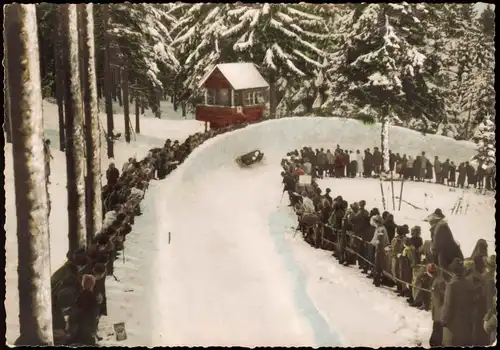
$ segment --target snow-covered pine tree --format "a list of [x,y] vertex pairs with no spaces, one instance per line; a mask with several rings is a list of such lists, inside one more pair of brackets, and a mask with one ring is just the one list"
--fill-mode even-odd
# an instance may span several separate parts
[[486,116],[478,127],[476,132],[473,138],[477,145],[477,153],[474,158],[485,165],[487,167],[491,165],[496,165],[496,124],[492,121],[490,116]]
[[37,33],[36,5],[28,4],[11,4],[4,7],[5,16],[4,31],[6,40],[5,53],[8,58],[6,69],[8,73],[10,115],[17,116],[11,121],[17,227],[18,251],[18,279],[20,336],[16,341],[16,345],[40,346],[53,345],[51,298],[50,242],[48,216],[48,200],[46,190],[43,119],[38,40]]
[[[137,85],[136,88],[147,90],[144,95],[149,99],[149,104],[156,116],[160,118],[158,97],[162,94],[160,92],[164,87],[164,78],[171,69],[175,69],[179,64],[171,45],[172,39],[170,33],[170,28],[176,21],[174,17],[169,14],[170,5],[166,4],[109,4],[109,21],[108,32],[111,48],[123,56],[123,61],[127,62],[129,71],[129,80]],[[110,57],[111,61],[117,57]]]
[[446,40],[446,45],[440,50],[448,59],[446,71],[450,73],[447,85],[446,105],[448,122],[453,123],[458,131],[457,137],[462,139],[467,138],[486,115],[493,114],[494,98],[494,52],[494,42],[481,31],[474,4],[441,4],[443,12],[441,33]]
[[322,48],[324,40],[329,38],[326,23],[322,17],[314,15],[310,4],[238,4],[232,9],[227,12],[229,29],[221,35],[232,43],[234,51],[238,53],[239,60],[253,62],[259,66],[261,72],[270,85],[270,114],[274,118],[278,99],[277,82],[280,77],[288,79],[312,79],[314,68],[323,68],[323,58],[327,55]]
[[430,121],[438,121],[443,117],[444,109],[436,82],[440,78],[438,73],[439,59],[432,56],[428,57],[422,53],[427,50],[426,46],[431,38],[429,33],[434,33],[433,28],[423,20],[433,12],[424,4],[387,4],[372,4],[352,5],[347,14],[339,21],[338,50],[335,54],[337,58],[342,57],[341,63],[332,78],[339,78],[335,85],[336,90],[330,91],[330,96],[346,90],[343,97],[354,106],[357,117],[369,122],[379,121],[383,123],[381,138],[382,148],[384,152],[384,168],[388,169],[388,147],[387,123],[396,116],[404,123],[416,118],[428,125]]
[[230,53],[223,41],[219,41],[221,33],[227,30],[225,16],[230,4],[202,3],[191,4],[183,3],[175,3],[168,13],[178,19],[171,29],[171,33],[173,40],[172,45],[179,63],[172,72],[170,79],[174,83],[169,85],[169,92],[173,98],[174,108],[176,108],[178,101],[188,101],[195,102],[197,98],[201,96],[201,91],[197,86],[201,79],[213,65],[229,58]]
[[61,17],[63,58],[65,70],[64,75],[65,80],[64,95],[66,118],[66,154],[67,176],[68,214],[68,229],[69,251],[72,252],[80,248],[86,248],[85,211],[85,196],[83,134],[82,128],[84,117],[80,79],[79,54],[77,23],[77,12],[75,4],[63,4]]

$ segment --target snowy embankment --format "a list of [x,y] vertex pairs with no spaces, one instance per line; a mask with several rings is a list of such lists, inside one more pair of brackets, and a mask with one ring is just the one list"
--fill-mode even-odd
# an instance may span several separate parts
[[[332,148],[339,144],[344,148],[356,150],[375,147],[379,142],[380,126],[367,126],[352,120],[313,118],[290,118],[256,124],[209,140],[193,152],[182,166],[157,187],[162,194],[155,206],[163,213],[158,228],[156,245],[160,250],[156,263],[154,297],[151,301],[151,345],[181,345],[296,346],[300,345],[391,346],[411,346],[421,343],[426,344],[432,325],[430,314],[408,307],[405,302],[384,288],[376,288],[355,269],[339,266],[328,252],[312,249],[298,237],[294,237],[290,228],[296,225],[296,218],[285,205],[286,199],[279,205],[281,192],[280,161],[287,151],[307,145]],[[406,129],[395,127],[391,129],[390,146],[395,152],[414,154],[424,151],[431,157],[435,155],[459,162],[469,159],[475,153],[473,144],[432,135],[425,136]],[[327,185],[350,201],[374,196],[373,205],[381,206],[376,197],[381,188],[375,180],[349,187],[343,180]],[[239,169],[233,158],[256,148],[262,149],[266,157],[262,164],[251,169]],[[473,225],[473,210],[459,223],[476,229],[478,238],[491,236],[494,227]],[[468,231],[463,226],[456,236],[467,254],[477,238],[465,239],[460,232]],[[491,224],[494,211],[488,205],[475,209],[483,213],[483,221]],[[436,185],[419,184],[429,193],[429,201],[441,195]],[[411,201],[415,191],[410,183],[404,197]],[[396,213],[396,219],[413,224]]]
[[[104,137],[102,141],[102,163],[103,177],[102,184],[106,183],[105,172],[110,162],[115,162],[118,168],[130,157],[135,156],[143,158],[152,147],[162,147],[167,138],[183,140],[188,136],[196,132],[204,130],[204,124],[195,120],[190,116],[185,120],[173,111],[169,103],[162,103],[163,116],[174,120],[151,118],[147,110],[145,116],[141,118],[141,134],[133,136],[130,144],[124,143],[124,116],[116,113],[114,119],[116,132],[122,132],[122,137],[115,142],[115,159],[107,159]],[[57,105],[44,100],[43,105],[45,136],[51,140],[51,151],[54,158],[51,162],[51,172],[49,190],[52,207],[50,219],[51,251],[51,270],[55,271],[65,262],[68,246],[67,229],[68,225],[67,221],[66,164],[64,152],[59,151],[59,141]],[[19,311],[17,283],[17,252],[16,217],[13,164],[12,157],[12,144],[6,144],[4,148],[5,164],[6,220],[5,224],[6,238],[6,297],[5,301],[7,333],[6,332],[7,343],[12,344],[19,335],[18,315]],[[135,225],[129,239],[127,236],[126,258],[132,260],[134,254],[141,254],[131,242],[138,241]],[[158,222],[147,209],[145,214],[135,220],[144,225]],[[129,288],[124,283],[115,288],[114,279],[108,279],[112,295],[116,289],[123,290]],[[145,255],[136,260],[140,264],[146,264],[145,260],[150,254],[148,246]],[[101,127],[105,129],[106,125],[106,116],[100,112]],[[135,261],[127,262],[127,268],[134,270]],[[150,186],[147,196],[153,195],[155,183]],[[114,106],[115,113],[119,110],[119,106]],[[114,310],[112,305],[110,310],[110,316]]]

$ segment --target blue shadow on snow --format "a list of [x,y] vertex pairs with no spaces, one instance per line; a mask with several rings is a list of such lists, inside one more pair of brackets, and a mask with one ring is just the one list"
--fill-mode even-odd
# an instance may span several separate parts
[[315,344],[320,347],[338,347],[342,346],[341,337],[335,332],[331,330],[327,322],[318,311],[307,293],[306,286],[306,277],[300,266],[296,261],[290,248],[285,239],[284,230],[282,223],[287,221],[286,214],[278,209],[270,215],[269,222],[270,234],[274,241],[278,253],[284,258],[285,266],[292,275],[295,283],[294,292],[295,303],[297,307],[301,312],[309,321],[314,334]]

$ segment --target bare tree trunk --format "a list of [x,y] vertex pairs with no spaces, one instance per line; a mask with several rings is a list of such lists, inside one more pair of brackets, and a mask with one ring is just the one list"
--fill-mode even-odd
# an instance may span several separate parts
[[161,100],[162,92],[160,89],[156,88],[155,90],[154,99],[155,106],[154,107],[154,113],[156,118],[161,119]]
[[178,110],[178,106],[179,102],[176,94],[174,94],[172,104],[173,102],[173,110],[176,111]]
[[117,68],[116,71],[116,93],[118,100],[119,106],[122,107],[125,99],[126,98],[122,97],[122,86],[123,78],[121,77],[122,73],[121,68]]
[[59,135],[60,151],[65,151],[65,122],[64,99],[64,89],[63,76],[62,72],[66,69],[63,64],[62,59],[61,31],[61,23],[60,19],[61,11],[61,7],[57,7],[57,12],[58,16],[57,17],[56,23],[54,43],[54,64],[55,70],[54,74],[55,78],[56,98],[58,109]]
[[275,80],[274,76],[270,76],[269,87],[269,99],[270,113],[270,117],[271,119],[276,118],[277,98],[276,91],[277,89]]
[[473,101],[472,94],[469,99],[469,108],[467,120],[465,126],[465,132],[464,139],[467,140],[469,139],[469,128],[471,116],[472,110],[472,99]]
[[182,113],[182,117],[184,117],[185,118],[187,114],[187,107],[186,109],[187,105],[185,101],[181,103]]
[[81,20],[80,24],[81,36],[83,40],[81,54],[83,65],[82,73],[83,77],[83,99],[85,116],[86,150],[87,155],[86,162],[87,167],[86,196],[86,228],[87,244],[91,241],[95,234],[100,231],[102,224],[101,178],[100,145],[99,117],[98,113],[97,102],[95,60],[95,49],[93,8],[93,4],[79,4],[78,8]]
[[116,88],[117,81],[116,76],[116,70],[112,67],[110,63],[111,61],[109,54],[108,57],[108,61],[110,65],[111,77],[111,91],[112,101],[117,102],[119,101],[117,99]]
[[104,77],[104,84],[103,84],[105,100],[105,106],[107,118],[107,152],[108,158],[114,158],[114,151],[113,147],[114,137],[114,122],[113,118],[112,97],[112,73],[109,61],[109,52],[110,48],[109,37],[107,31],[108,23],[109,19],[108,10],[108,5],[104,3],[102,10],[103,8],[103,24],[104,46],[105,44],[104,51],[103,67]]
[[124,69],[121,75],[122,82],[123,100],[124,113],[125,133],[125,139],[127,143],[130,143],[130,124],[131,124],[130,120],[129,107],[129,102],[128,79],[128,73],[127,68],[124,68]]
[[86,247],[86,233],[84,228],[85,216],[85,199],[84,190],[85,186],[84,175],[84,164],[82,130],[83,119],[82,98],[82,92],[80,84],[80,80],[77,21],[77,13],[75,4],[61,5],[63,13],[61,17],[62,25],[63,58],[66,68],[64,81],[66,82],[65,93],[66,127],[66,152],[67,174],[68,212],[68,227],[69,251],[72,252],[80,248]]
[[36,10],[33,4],[12,4],[5,7],[6,48],[9,92],[10,115],[17,116],[12,118],[13,156],[17,225],[18,255],[18,278],[20,335],[15,345],[45,346],[53,344],[51,292],[50,247],[48,215],[48,202],[46,190],[43,117],[42,112],[42,99],[39,62],[38,37],[32,34],[37,32]]
[[140,132],[140,109],[139,100],[138,96],[136,96],[135,101],[135,131],[138,135]]
[[[101,99],[103,94],[102,93],[102,85],[101,78],[98,78],[97,81],[97,91],[98,99]],[[97,76],[99,77],[98,73]]]

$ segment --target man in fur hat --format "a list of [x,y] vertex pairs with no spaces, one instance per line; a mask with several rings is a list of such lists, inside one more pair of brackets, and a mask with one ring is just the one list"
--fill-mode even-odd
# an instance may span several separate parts
[[431,227],[431,235],[434,251],[437,256],[437,262],[439,267],[446,270],[451,263],[455,258],[462,260],[464,259],[461,249],[455,240],[442,212],[440,209],[436,209],[432,214],[427,217],[426,221],[428,221]]

